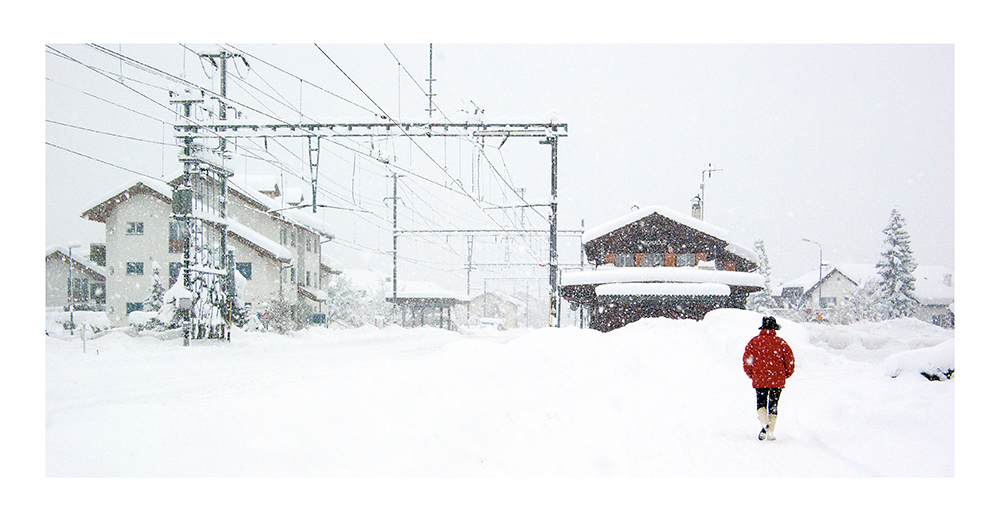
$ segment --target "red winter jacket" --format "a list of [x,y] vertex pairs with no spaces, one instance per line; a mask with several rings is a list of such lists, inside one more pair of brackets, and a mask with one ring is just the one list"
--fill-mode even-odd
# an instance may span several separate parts
[[770,329],[762,329],[759,335],[750,340],[743,355],[744,371],[751,379],[754,388],[784,388],[785,380],[793,374],[795,367],[794,356],[792,350],[784,340],[777,336],[775,331]]

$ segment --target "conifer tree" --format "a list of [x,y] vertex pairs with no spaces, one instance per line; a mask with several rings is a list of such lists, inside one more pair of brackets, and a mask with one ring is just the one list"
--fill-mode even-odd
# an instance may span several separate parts
[[160,269],[158,263],[153,262],[149,294],[143,303],[143,309],[146,311],[159,311],[164,303],[164,295],[166,291],[162,283],[160,275]]
[[889,225],[883,231],[885,237],[880,260],[876,265],[880,276],[879,288],[885,308],[885,318],[896,318],[914,315],[919,304],[913,295],[915,289],[915,278],[913,274],[917,266],[910,245],[910,235],[905,229],[905,220],[897,209],[893,209]]
[[749,295],[747,304],[747,308],[751,310],[759,310],[765,308],[772,308],[776,306],[771,289],[771,275],[769,263],[763,241],[759,239],[755,241],[754,247],[758,257],[759,263],[757,272],[763,276],[765,281],[763,290]]

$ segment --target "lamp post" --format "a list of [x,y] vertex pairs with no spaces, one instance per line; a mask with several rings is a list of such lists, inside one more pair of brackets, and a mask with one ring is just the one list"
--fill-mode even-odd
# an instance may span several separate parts
[[823,264],[822,259],[822,246],[817,242],[805,238],[801,239],[805,242],[813,243],[819,247],[819,275],[817,287],[818,289],[818,307],[822,309],[822,282],[823,278],[822,269]]
[[70,321],[69,325],[71,336],[74,335],[75,327],[74,319],[73,315],[74,309],[73,280],[72,274],[73,268],[72,250],[82,246],[79,242],[73,241],[68,244],[69,257],[68,261],[69,267],[69,273],[67,293],[68,293],[68,307],[70,315]]

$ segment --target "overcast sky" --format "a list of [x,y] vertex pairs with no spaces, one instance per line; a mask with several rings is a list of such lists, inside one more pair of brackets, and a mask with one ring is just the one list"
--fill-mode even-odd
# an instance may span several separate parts
[[[485,121],[541,121],[553,112],[570,127],[558,148],[559,229],[592,227],[627,213],[633,205],[662,205],[687,214],[707,168],[717,169],[706,181],[706,221],[727,230],[745,247],[763,239],[777,285],[817,267],[820,245],[825,263],[876,263],[891,210],[897,207],[906,219],[917,263],[954,267],[955,50],[953,45],[759,45],[613,45],[435,44],[433,58],[435,120],[465,121],[478,106]],[[178,84],[85,45],[51,45],[66,56],[46,53],[46,242],[50,245],[103,240],[103,227],[78,218],[86,206],[135,175],[117,166],[168,179],[180,170],[172,143],[167,89],[180,89]],[[488,140],[478,170],[472,141],[397,139],[329,145],[321,153],[321,185],[329,205],[351,201],[378,215],[339,211],[324,214],[338,232],[338,241],[325,247],[341,266],[389,268],[388,172],[358,150],[391,152],[399,165],[429,179],[408,178],[404,202],[410,218],[401,227],[485,228],[520,220],[519,210],[480,210],[485,206],[515,203],[504,177],[532,203],[549,202],[549,149],[536,139]],[[226,48],[245,52],[250,68],[241,62],[230,68],[229,97],[247,105],[243,117],[261,119],[255,108],[295,122],[297,109],[314,121],[373,121],[376,111],[404,121],[426,121],[429,45],[233,45]],[[195,53],[217,51],[220,45],[101,45],[106,48],[216,91],[218,72]],[[403,244],[415,278],[432,278],[456,291],[465,289],[466,238],[454,236]],[[511,258],[503,238],[480,237],[474,245],[476,263],[495,264]],[[284,144],[285,167],[308,179],[303,139]],[[237,154],[234,165],[236,173],[281,173],[281,169]],[[544,238],[513,245],[528,253],[511,261],[529,263],[546,258]],[[579,241],[561,240],[560,261],[579,262]],[[483,268],[475,277],[531,276]],[[461,186],[467,195],[437,190],[431,181]],[[545,228],[541,213],[528,210],[529,227]],[[286,183],[307,186],[286,171]],[[80,156],[52,145],[82,153],[116,166]],[[479,207],[463,208],[477,198]]]

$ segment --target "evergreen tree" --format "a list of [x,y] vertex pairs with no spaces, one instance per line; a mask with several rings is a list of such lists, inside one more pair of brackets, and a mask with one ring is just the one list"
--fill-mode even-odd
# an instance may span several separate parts
[[913,295],[915,288],[915,278],[913,273],[917,266],[911,250],[909,233],[904,229],[905,220],[897,209],[893,209],[889,225],[883,231],[885,238],[881,254],[881,259],[876,265],[880,276],[879,283],[879,288],[885,308],[885,318],[896,318],[914,315],[919,304]]
[[756,311],[767,308],[772,308],[776,307],[776,303],[773,297],[771,287],[771,273],[769,263],[763,241],[758,239],[754,245],[759,261],[757,272],[764,277],[765,282],[763,290],[749,295],[747,305],[748,309]]
[[154,261],[152,264],[152,270],[149,294],[143,303],[143,311],[159,311],[162,307],[164,303],[164,296],[166,290],[162,283],[159,265]]

